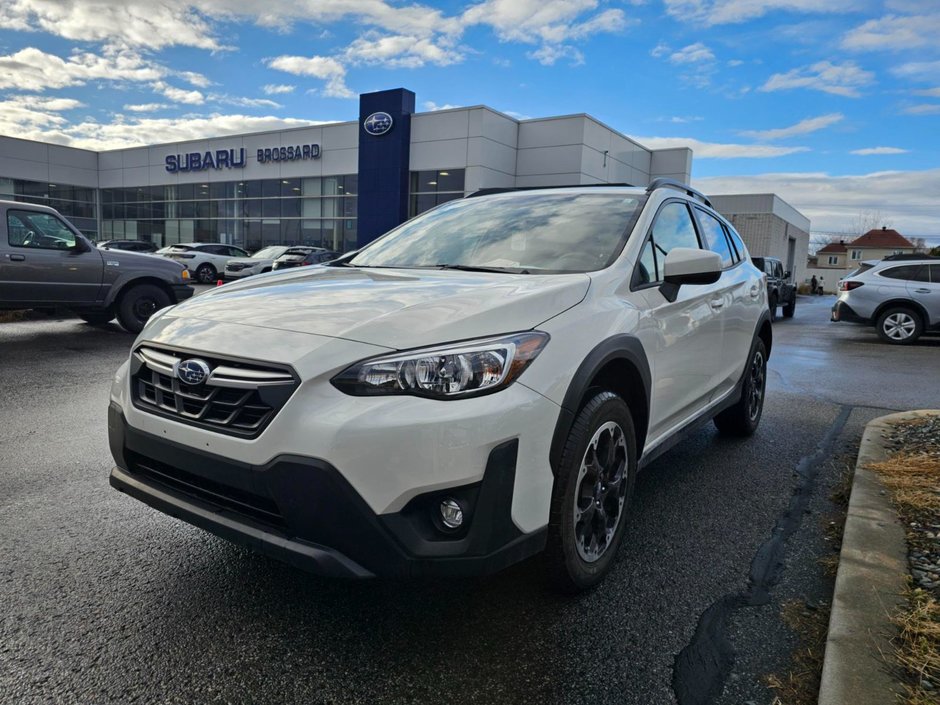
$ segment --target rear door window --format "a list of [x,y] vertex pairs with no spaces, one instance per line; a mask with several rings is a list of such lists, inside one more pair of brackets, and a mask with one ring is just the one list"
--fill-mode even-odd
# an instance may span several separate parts
[[737,260],[736,255],[732,250],[721,222],[715,217],[703,210],[696,208],[698,219],[701,226],[704,239],[708,248],[721,256],[723,269],[733,266]]
[[926,269],[925,265],[905,265],[901,266],[893,267],[884,270],[879,273],[882,277],[893,279],[909,281],[924,281],[927,279],[920,279],[921,274],[921,270]]

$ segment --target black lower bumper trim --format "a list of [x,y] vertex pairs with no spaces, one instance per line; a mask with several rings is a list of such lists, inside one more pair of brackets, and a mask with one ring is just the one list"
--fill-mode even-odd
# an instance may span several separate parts
[[[502,444],[491,451],[482,482],[416,497],[399,513],[376,515],[340,473],[321,459],[290,455],[279,456],[263,466],[254,466],[184,446],[129,427],[119,406],[112,404],[109,410],[109,441],[117,465],[111,473],[111,485],[155,508],[232,541],[314,573],[343,577],[454,575],[492,574],[545,548],[546,531],[522,534],[510,519],[518,440]],[[443,495],[453,495],[465,504],[469,527],[450,536],[436,529],[428,517]]]
[[844,322],[868,324],[870,320],[859,315],[848,305],[841,301],[837,301],[833,306],[831,310],[831,322]]
[[173,294],[174,303],[179,303],[193,296],[195,290],[190,286],[186,284],[173,284],[171,286]]

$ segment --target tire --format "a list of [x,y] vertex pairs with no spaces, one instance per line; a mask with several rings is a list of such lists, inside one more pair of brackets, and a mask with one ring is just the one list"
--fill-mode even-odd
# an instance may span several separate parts
[[744,374],[741,397],[737,403],[715,416],[714,422],[719,431],[725,435],[743,437],[752,435],[756,430],[761,419],[766,388],[766,378],[767,352],[763,341],[758,338],[753,345]]
[[171,304],[169,295],[161,288],[152,284],[138,284],[131,287],[121,294],[117,309],[117,315],[120,325],[128,331],[135,334],[140,332],[152,314]]
[[[622,398],[612,392],[595,390],[594,394],[579,412],[571,428],[563,450],[552,495],[545,560],[549,578],[563,592],[574,593],[593,587],[605,577],[617,554],[626,526],[625,515],[631,497],[637,469],[637,454],[634,426],[630,410]],[[596,452],[600,446],[602,458]],[[591,472],[596,473],[592,484]]]
[[217,280],[218,274],[214,266],[208,263],[204,263],[198,267],[195,274],[197,281],[203,284],[210,284]]
[[794,292],[789,302],[783,307],[782,312],[784,318],[793,318],[795,313],[796,301],[796,293]]
[[876,329],[880,338],[887,343],[898,345],[908,345],[917,341],[923,332],[923,320],[917,312],[910,308],[902,306],[895,306],[885,310],[879,317],[876,324]]
[[90,325],[95,326],[105,325],[115,318],[115,313],[111,311],[99,311],[101,312],[80,313],[76,315]]
[[769,299],[769,307],[771,323],[777,320],[777,309],[778,303],[776,294],[772,294]]

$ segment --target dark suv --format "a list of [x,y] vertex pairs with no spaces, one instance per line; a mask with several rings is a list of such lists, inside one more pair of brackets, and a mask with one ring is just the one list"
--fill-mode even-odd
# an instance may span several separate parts
[[63,307],[72,310],[81,318],[94,325],[107,323],[117,317],[122,327],[133,333],[139,332],[152,314],[159,309],[191,297],[194,291],[187,283],[190,277],[184,267],[174,261],[127,251],[96,248],[54,209],[27,203],[0,201],[0,309],[52,309]]
[[790,280],[791,274],[790,270],[784,270],[782,262],[778,258],[768,257],[752,257],[753,264],[767,275],[768,303],[771,315],[771,320],[776,320],[776,308],[781,305],[784,318],[793,318],[795,311],[797,290],[795,285]]

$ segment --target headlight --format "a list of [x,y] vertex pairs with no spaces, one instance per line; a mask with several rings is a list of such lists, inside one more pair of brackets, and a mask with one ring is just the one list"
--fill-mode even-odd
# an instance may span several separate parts
[[549,335],[542,332],[529,332],[444,346],[416,350],[373,358],[357,363],[334,377],[331,382],[343,392],[354,396],[395,395],[406,394],[442,399],[460,398],[498,391],[514,382],[541,351],[549,339]]

